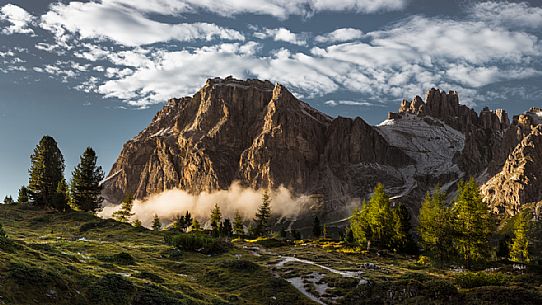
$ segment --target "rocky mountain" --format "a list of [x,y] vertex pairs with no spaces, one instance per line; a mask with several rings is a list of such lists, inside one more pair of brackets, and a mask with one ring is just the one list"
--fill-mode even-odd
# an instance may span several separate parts
[[[432,189],[437,183],[447,190],[452,190],[459,179],[473,175],[482,183],[488,181],[484,188],[487,200],[503,206],[509,209],[527,199],[542,199],[542,194],[531,191],[531,187],[517,187],[521,183],[535,186],[536,166],[540,169],[540,158],[530,158],[534,152],[540,152],[541,145],[537,139],[540,111],[535,109],[526,114],[515,117],[511,124],[504,110],[491,111],[485,107],[478,115],[472,108],[459,104],[458,92],[431,89],[424,100],[418,96],[409,101],[403,100],[397,113],[390,113],[387,120],[377,126],[371,126],[360,118],[331,118],[297,99],[283,85],[257,80],[237,80],[230,77],[210,79],[194,96],[170,100],[154,118],[148,127],[126,143],[105,181],[103,195],[109,202],[118,202],[128,193],[140,198],[174,188],[180,188],[195,194],[205,191],[226,189],[235,181],[252,188],[275,188],[283,185],[296,194],[316,195],[323,200],[323,209],[338,217],[352,198],[366,197],[377,182],[383,182],[395,200],[411,203],[418,202],[425,192]],[[518,175],[515,161],[524,164],[522,173]],[[508,180],[514,174],[523,177],[515,183]],[[518,201],[509,201],[515,195]]]

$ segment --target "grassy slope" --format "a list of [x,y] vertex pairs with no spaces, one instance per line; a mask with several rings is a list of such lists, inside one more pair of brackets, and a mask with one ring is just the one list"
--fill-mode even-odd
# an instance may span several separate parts
[[[344,304],[542,304],[542,275],[538,272],[514,271],[510,265],[499,266],[499,271],[481,273],[485,278],[497,279],[493,282],[474,282],[474,288],[463,288],[458,279],[466,277],[464,273],[418,265],[415,258],[400,256],[381,257],[348,252],[339,244],[323,242],[276,246],[236,241],[235,248],[226,254],[213,256],[176,251],[164,244],[162,234],[77,212],[62,214],[0,205],[0,221],[14,243],[0,247],[0,304],[245,304],[314,304],[283,279],[301,278],[305,290],[327,303],[331,301]],[[362,277],[369,283],[360,285],[358,278],[345,277],[312,264],[293,262],[276,266],[286,256],[304,259],[341,271],[363,271]],[[130,253],[132,257],[114,256],[123,252]],[[323,296],[317,291],[323,287],[328,287]]]
[[[0,206],[0,221],[13,243],[0,249],[0,304],[223,304],[269,304],[270,300],[275,304],[313,304],[285,281],[272,276],[271,272],[264,267],[249,271],[240,270],[228,264],[239,255],[248,257],[247,252],[237,248],[226,254],[216,256],[174,251],[164,244],[162,234],[130,226],[110,220],[103,220],[87,214],[76,212],[61,214],[29,209],[22,209],[11,206]],[[127,251],[136,262],[114,256]]]

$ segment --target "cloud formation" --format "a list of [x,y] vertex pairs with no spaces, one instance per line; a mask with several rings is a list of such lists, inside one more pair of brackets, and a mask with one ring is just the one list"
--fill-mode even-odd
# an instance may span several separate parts
[[340,28],[332,32],[316,36],[314,40],[318,43],[334,43],[350,41],[359,39],[364,36],[362,30],[351,28]]
[[0,8],[0,20],[9,24],[9,26],[3,28],[1,33],[8,34],[20,33],[27,34],[32,34],[35,32],[29,27],[33,20],[33,16],[29,14],[26,10],[16,5],[10,4],[6,4]]

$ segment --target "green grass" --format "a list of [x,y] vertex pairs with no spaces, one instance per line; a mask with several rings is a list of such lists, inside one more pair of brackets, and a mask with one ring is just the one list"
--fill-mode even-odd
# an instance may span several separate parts
[[[454,272],[451,268],[418,263],[418,257],[389,254],[385,256],[363,252],[342,243],[327,241],[300,241],[290,243],[274,239],[236,240],[231,243],[223,243],[202,235],[177,235],[167,245],[167,233],[148,230],[78,212],[57,213],[39,210],[24,206],[8,206],[0,205],[0,221],[8,237],[0,239],[0,304],[116,304],[146,305],[165,304],[315,304],[288,283],[286,279],[301,278],[308,293],[319,296],[323,286],[327,288],[321,300],[341,304],[542,304],[542,274],[539,270],[516,271],[509,265],[498,265],[496,271]],[[308,260],[337,271],[361,271],[366,284],[360,284],[359,278],[344,277],[320,266],[294,261],[277,266],[286,256]]]

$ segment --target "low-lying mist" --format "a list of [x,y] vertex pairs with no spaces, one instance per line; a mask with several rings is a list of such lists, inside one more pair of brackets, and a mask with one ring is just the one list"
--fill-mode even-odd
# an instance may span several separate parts
[[[134,201],[132,212],[136,214],[131,219],[139,219],[145,227],[150,227],[155,214],[159,216],[163,224],[167,224],[177,215],[183,215],[188,211],[196,218],[206,220],[209,216],[212,209],[216,203],[220,207],[223,218],[231,218],[232,220],[237,210],[245,219],[253,219],[258,208],[262,202],[262,196],[265,191],[264,189],[256,189],[242,187],[239,183],[235,182],[226,190],[220,190],[208,193],[204,192],[198,195],[194,195],[182,190],[176,189],[169,190],[159,194],[152,195],[147,199]],[[292,218],[299,214],[305,204],[311,201],[310,197],[306,196],[295,197],[287,188],[282,187],[269,192],[271,203],[271,210],[273,215],[281,217]],[[104,207],[99,216],[106,218],[110,218],[114,212],[120,209],[120,205]]]

